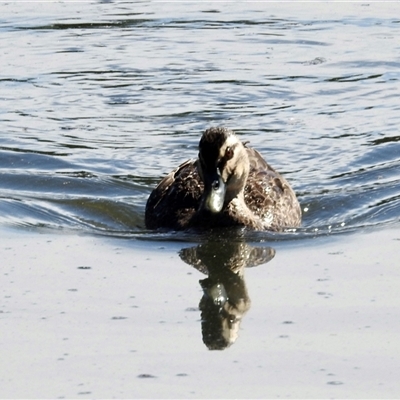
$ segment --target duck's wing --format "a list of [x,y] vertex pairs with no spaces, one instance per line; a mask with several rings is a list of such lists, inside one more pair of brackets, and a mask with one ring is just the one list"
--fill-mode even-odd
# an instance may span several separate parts
[[187,227],[190,219],[199,207],[200,201],[204,186],[197,169],[197,160],[188,160],[181,165],[166,176],[152,192],[146,204],[145,219],[146,227],[150,229],[165,228],[179,230]]
[[277,230],[286,227],[296,227],[300,225],[301,219],[301,209],[295,194],[288,182],[263,159],[259,152],[251,148],[246,148],[248,154],[250,165],[250,170],[245,189],[245,201],[250,210],[261,219],[266,229]]

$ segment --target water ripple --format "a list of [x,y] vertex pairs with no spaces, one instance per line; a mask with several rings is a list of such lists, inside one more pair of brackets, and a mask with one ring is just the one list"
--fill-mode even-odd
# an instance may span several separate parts
[[2,67],[0,74],[0,110],[3,122],[0,140],[0,224],[28,227],[47,227],[140,238],[164,238],[184,240],[179,233],[149,233],[144,229],[143,216],[146,199],[160,178],[186,159],[196,157],[198,139],[202,130],[211,125],[225,125],[235,130],[239,136],[258,149],[274,167],[283,172],[298,193],[304,212],[303,228],[283,234],[248,233],[253,240],[275,240],[304,238],[398,224],[400,215],[399,134],[400,117],[398,99],[400,84],[397,35],[398,21],[387,5],[365,7],[357,3],[343,4],[340,9],[321,4],[317,11],[307,6],[270,4],[269,13],[258,3],[216,4],[211,7],[197,2],[190,11],[178,4],[167,10],[159,3],[136,3],[134,13],[127,4],[83,3],[78,5],[50,3],[39,13],[36,6],[26,3],[5,5],[1,19]]

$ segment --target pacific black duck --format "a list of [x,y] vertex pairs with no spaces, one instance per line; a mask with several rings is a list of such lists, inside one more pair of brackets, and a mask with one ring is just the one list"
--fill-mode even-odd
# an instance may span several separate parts
[[186,161],[166,176],[151,193],[146,205],[145,218],[146,227],[150,229],[165,228],[176,230],[192,228],[207,228],[233,226],[244,226],[252,229],[278,231],[286,228],[299,226],[301,222],[301,208],[294,192],[287,181],[264,160],[258,151],[246,146],[229,128],[213,127],[205,131],[200,141],[198,159]]

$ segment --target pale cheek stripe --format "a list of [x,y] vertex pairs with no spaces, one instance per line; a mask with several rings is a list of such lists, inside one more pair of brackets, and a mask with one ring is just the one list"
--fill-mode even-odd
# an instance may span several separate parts
[[238,138],[234,135],[229,135],[226,140],[225,142],[225,146],[224,146],[225,148],[229,146],[232,146],[238,143],[239,142]]

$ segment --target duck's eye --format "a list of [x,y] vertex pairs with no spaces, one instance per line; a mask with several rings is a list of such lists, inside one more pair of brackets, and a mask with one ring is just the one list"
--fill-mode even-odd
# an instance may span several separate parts
[[225,153],[225,159],[228,160],[232,158],[234,153],[233,148],[231,147],[227,147]]

